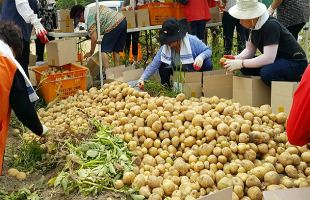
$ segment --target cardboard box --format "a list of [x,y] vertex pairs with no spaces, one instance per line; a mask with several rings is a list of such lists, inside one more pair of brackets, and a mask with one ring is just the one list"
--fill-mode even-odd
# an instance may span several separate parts
[[243,76],[245,77],[234,76],[233,79],[233,99],[239,102],[243,105],[248,105],[256,107],[258,107],[264,104],[269,104],[270,106],[271,100],[271,88],[264,84],[259,76]]
[[58,27],[62,32],[66,33],[70,32],[74,32],[74,24],[73,20],[68,20],[66,21],[58,21]]
[[70,10],[68,9],[59,9],[61,10],[57,10],[57,14],[58,18],[57,16],[58,21],[72,20],[70,18]]
[[127,27],[128,29],[135,28],[136,28],[136,27],[135,11],[134,10],[130,11],[122,11],[122,13],[126,18],[127,23]]
[[208,97],[217,96],[220,98],[232,99],[233,97],[233,73],[226,73],[226,70],[212,70],[214,71],[209,71],[203,72],[203,92],[205,97]]
[[299,200],[309,200],[310,187],[303,187],[301,188],[296,188],[277,190],[263,191],[263,196],[265,200],[290,200],[294,199]]
[[31,54],[29,56],[29,62],[28,66],[32,66],[36,65],[37,57],[37,55]]
[[277,114],[279,112],[284,112],[288,117],[290,112],[293,100],[293,96],[299,85],[299,83],[295,82],[288,82],[272,81],[271,94],[271,104],[272,112]]
[[90,71],[90,75],[94,77],[98,75],[100,71],[99,55],[99,51],[96,52],[96,53],[92,55],[90,59],[88,61],[86,66],[89,70]]
[[195,83],[199,82],[202,83],[202,72],[181,72],[181,75],[179,71],[174,71],[173,76],[173,78],[172,76],[174,82],[178,82],[191,83]]
[[217,192],[206,195],[197,199],[198,200],[232,200],[233,187],[230,187],[223,189]]
[[[129,67],[127,67],[124,69],[129,68],[131,69],[125,70],[122,71],[122,76],[118,77],[116,80],[128,83],[134,81],[137,83],[137,82],[141,76],[144,70],[141,68],[137,69],[133,69]],[[134,86],[133,84],[132,86]]]
[[48,65],[55,66],[60,66],[68,64],[77,61],[77,57],[76,40],[72,39],[63,39],[59,40],[55,40],[51,41],[46,44],[47,54],[47,59]]
[[33,86],[37,86],[37,82],[35,73],[32,69],[37,67],[39,66],[28,66],[29,79],[32,85]]
[[173,77],[173,79],[175,91],[182,91],[185,95],[187,97],[193,97],[197,98],[201,97],[202,93],[202,72],[174,72]]
[[223,14],[222,12],[219,12],[219,8],[217,7],[212,7],[214,8],[209,8],[211,16],[211,19],[206,23],[213,23],[222,22],[222,18]]
[[135,10],[136,26],[137,27],[143,27],[150,26],[149,14],[148,9],[143,9],[139,10]]
[[125,65],[122,65],[120,66],[109,68],[105,70],[106,74],[106,78],[109,79],[111,79],[118,80],[116,79],[122,76],[122,72],[125,71],[133,70],[136,68],[133,66],[125,67]]

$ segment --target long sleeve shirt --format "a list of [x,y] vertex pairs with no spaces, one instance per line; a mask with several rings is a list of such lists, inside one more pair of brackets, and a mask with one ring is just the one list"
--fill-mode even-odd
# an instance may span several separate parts
[[[201,56],[204,60],[208,58],[212,55],[212,51],[210,47],[207,46],[200,40],[195,36],[188,34],[190,46],[192,51],[192,53],[194,60],[197,56]],[[149,78],[156,70],[158,70],[162,63],[161,59],[161,55],[163,48],[163,46],[162,46],[157,53],[153,60],[146,68],[143,73],[141,77],[145,80]]]
[[18,12],[22,17],[24,19],[26,23],[30,23],[33,24],[39,21],[37,14],[35,14],[33,10],[30,8],[28,0],[15,0],[16,6]]

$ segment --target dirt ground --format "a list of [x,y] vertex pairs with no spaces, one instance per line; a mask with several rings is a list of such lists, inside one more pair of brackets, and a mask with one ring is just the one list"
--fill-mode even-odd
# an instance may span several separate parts
[[18,181],[13,177],[9,176],[7,172],[9,168],[8,163],[8,157],[12,155],[12,146],[17,147],[20,143],[20,139],[12,135],[11,131],[9,131],[6,147],[5,158],[2,172],[6,175],[4,176],[0,176],[0,188],[10,193],[14,191],[17,191],[22,188],[29,188],[32,184],[37,185],[40,179],[44,174],[44,183],[41,189],[36,191],[43,200],[84,200],[106,200],[110,197],[113,200],[120,200],[131,199],[131,198],[122,194],[117,193],[110,191],[103,191],[99,196],[93,196],[89,195],[85,197],[77,191],[67,196],[62,193],[61,189],[52,187],[46,184],[49,180],[56,176],[58,172],[62,171],[62,166],[57,167],[57,168],[45,173],[38,171],[31,174],[27,175],[27,178],[23,181]]

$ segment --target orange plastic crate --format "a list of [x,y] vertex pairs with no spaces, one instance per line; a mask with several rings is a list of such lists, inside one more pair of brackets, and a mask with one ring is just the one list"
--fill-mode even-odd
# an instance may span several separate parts
[[172,3],[150,3],[146,4],[137,8],[138,9],[144,9],[148,8],[149,13],[150,25],[162,25],[162,24],[167,18],[172,17],[173,17],[173,13],[174,4]]
[[[36,78],[38,85],[42,79],[43,80],[40,86],[39,91],[43,96],[44,100],[49,103],[55,99],[55,97],[59,96],[58,100],[66,99],[69,96],[75,95],[78,90],[86,90],[86,74],[89,69],[72,63],[67,65],[62,66],[62,68],[69,71],[64,73],[51,75],[42,75],[42,71],[51,67],[52,66],[44,66],[33,68],[34,73],[35,71]],[[64,79],[64,77],[70,75],[70,78]]]
[[184,18],[185,17],[184,10],[184,5],[183,5],[179,3],[175,3],[174,5],[173,12],[173,17],[174,17],[179,20],[180,19]]

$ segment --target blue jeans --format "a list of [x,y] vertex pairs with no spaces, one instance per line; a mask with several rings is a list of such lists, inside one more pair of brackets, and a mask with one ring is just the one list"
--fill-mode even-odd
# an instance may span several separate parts
[[302,75],[307,67],[307,63],[302,64],[284,59],[277,59],[274,63],[264,66],[260,68],[242,68],[241,71],[243,75],[247,75],[260,76],[263,82],[270,87],[271,87],[271,82],[274,81],[300,81]]
[[239,54],[243,49],[244,49],[246,40],[245,33],[245,28],[240,24],[240,20],[235,18],[231,16],[228,12],[224,11],[223,13],[222,26],[223,26],[224,42],[225,54],[227,55],[231,55],[231,51],[233,42],[233,37],[235,28],[236,26],[237,36],[237,50]]
[[204,40],[204,37],[206,25],[206,21],[205,19],[203,20],[191,21],[190,23],[191,29],[191,33],[192,35],[196,35],[200,40]]
[[[173,75],[173,71],[172,67],[169,67],[168,69],[168,65],[164,63],[163,62],[159,68],[159,72],[161,79],[161,84],[163,85],[165,84],[170,87],[170,76]],[[213,67],[212,61],[209,59],[205,59],[202,66],[199,71],[200,72],[207,71],[211,71]],[[191,72],[195,71],[193,67],[193,64],[184,64],[183,67],[184,67],[188,70],[187,71]],[[176,70],[175,68],[174,70]]]

